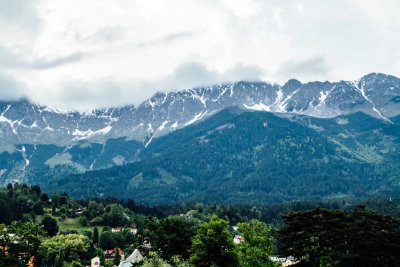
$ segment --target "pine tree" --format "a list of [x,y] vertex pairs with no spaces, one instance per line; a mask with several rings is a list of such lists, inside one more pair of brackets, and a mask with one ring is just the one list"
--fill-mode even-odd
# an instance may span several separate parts
[[115,251],[115,256],[113,262],[114,265],[117,266],[118,266],[121,260],[121,257],[119,248],[116,248]]
[[98,229],[96,226],[93,231],[93,244],[98,245],[99,238],[99,234]]

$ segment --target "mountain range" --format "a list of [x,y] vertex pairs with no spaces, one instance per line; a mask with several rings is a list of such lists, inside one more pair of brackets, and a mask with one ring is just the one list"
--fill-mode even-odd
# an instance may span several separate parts
[[[76,196],[103,196],[114,191],[106,184],[115,178],[125,190],[124,198],[134,194],[140,200],[150,203],[157,203],[187,200],[197,201],[250,200],[262,199],[273,202],[291,200],[281,189],[287,187],[296,188],[295,197],[323,198],[335,196],[376,194],[393,189],[398,177],[400,94],[400,79],[386,74],[371,73],[356,81],[318,82],[305,83],[292,79],[282,86],[263,82],[237,82],[166,93],[158,93],[138,106],[128,106],[81,112],[73,111],[67,112],[37,105],[25,99],[17,101],[0,102],[0,183],[19,182],[37,183],[49,190],[66,190]],[[303,180],[310,187],[310,179],[323,179],[323,192],[311,193],[299,183]],[[86,187],[84,180],[91,181],[94,174],[104,178],[97,188]],[[226,193],[215,199],[215,190]],[[369,187],[368,179],[375,180],[375,186]],[[111,175],[104,177],[109,172],[118,172],[119,176]],[[334,191],[332,183],[341,184]],[[272,175],[278,180],[272,182]],[[168,196],[161,192],[170,192]],[[374,178],[367,178],[374,173]],[[384,173],[391,176],[385,178]]]

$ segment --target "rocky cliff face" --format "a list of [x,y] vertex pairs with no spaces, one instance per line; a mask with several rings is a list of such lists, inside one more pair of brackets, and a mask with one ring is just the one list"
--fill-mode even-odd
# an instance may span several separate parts
[[[372,116],[384,125],[397,127],[400,111],[400,79],[385,74],[369,74],[356,81],[324,82],[313,82],[304,84],[296,80],[290,80],[283,86],[261,82],[237,82],[229,84],[223,84],[168,93],[158,93],[138,106],[128,106],[96,110],[84,113],[76,112],[64,112],[34,104],[26,100],[10,102],[0,102],[0,184],[6,184],[10,182],[28,182],[45,184],[51,179],[72,173],[78,173],[120,165],[141,160],[157,139],[174,131],[207,119],[229,107],[235,107],[241,110],[268,111],[284,117],[325,118],[334,118],[334,133],[341,131],[345,124],[354,126],[368,124]],[[391,140],[397,140],[396,130],[383,134],[381,125],[373,130],[377,140],[367,141],[372,131],[351,133],[343,132],[339,137],[328,134],[328,140],[335,140],[349,136],[363,135],[348,150],[357,149],[365,140],[363,158],[369,159],[377,153],[384,159],[392,145]],[[351,121],[346,117],[361,111],[371,116],[355,116]],[[184,141],[178,139],[167,144],[180,143]],[[323,131],[321,127],[312,125],[317,131]],[[225,127],[226,123],[222,121],[217,127]],[[364,153],[372,149],[374,153]],[[247,132],[253,129],[243,129]]]
[[290,80],[282,86],[261,82],[238,82],[191,89],[169,93],[158,93],[137,107],[129,106],[103,109],[85,113],[73,112],[62,112],[46,107],[36,105],[26,100],[10,102],[0,102],[0,138],[3,143],[14,144],[43,144],[70,145],[82,140],[90,140],[96,142],[103,143],[110,138],[125,137],[129,139],[138,140],[148,144],[152,139],[206,118],[227,107],[234,106],[247,109],[283,113],[292,113],[310,115],[315,117],[326,118],[362,111],[391,123],[389,118],[400,114],[400,79],[389,75],[372,73],[367,75],[356,81],[324,82],[312,82],[304,84],[296,80]]

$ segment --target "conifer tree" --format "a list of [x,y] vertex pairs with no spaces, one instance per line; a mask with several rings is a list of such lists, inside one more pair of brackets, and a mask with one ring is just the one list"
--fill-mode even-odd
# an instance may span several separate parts
[[93,231],[93,244],[98,245],[99,235],[98,229],[96,226]]

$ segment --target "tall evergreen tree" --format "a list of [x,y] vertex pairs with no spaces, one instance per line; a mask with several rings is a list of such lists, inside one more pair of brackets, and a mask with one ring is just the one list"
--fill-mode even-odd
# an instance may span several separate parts
[[99,237],[99,232],[97,227],[95,227],[93,231],[93,244],[98,245]]
[[116,266],[118,266],[121,260],[120,250],[121,249],[117,248],[115,250],[115,256],[113,260],[113,264]]
[[400,221],[388,215],[384,215],[377,212],[369,210],[361,206],[357,206],[350,212],[335,210],[329,210],[318,208],[309,211],[291,212],[287,215],[282,216],[286,225],[278,232],[278,238],[281,242],[282,255],[289,256],[290,254],[310,266],[325,266],[329,265],[338,266],[393,266],[400,261]]

